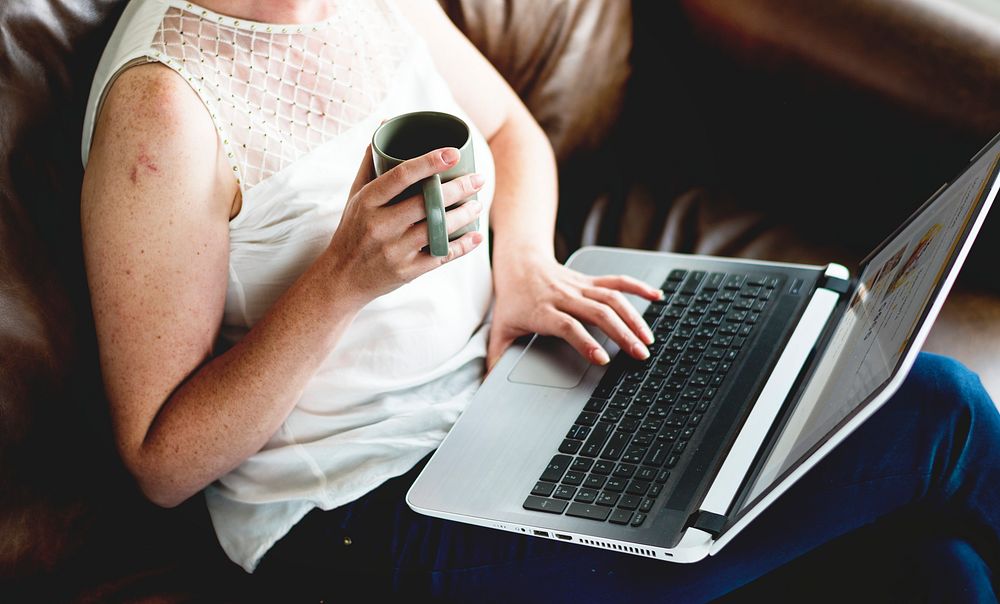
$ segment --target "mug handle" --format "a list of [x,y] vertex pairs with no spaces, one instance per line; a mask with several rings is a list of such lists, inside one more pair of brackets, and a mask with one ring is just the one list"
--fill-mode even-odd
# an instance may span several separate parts
[[423,180],[422,187],[426,210],[429,240],[429,249],[432,256],[444,257],[448,255],[449,241],[446,229],[444,204],[440,178],[440,174],[435,174]]

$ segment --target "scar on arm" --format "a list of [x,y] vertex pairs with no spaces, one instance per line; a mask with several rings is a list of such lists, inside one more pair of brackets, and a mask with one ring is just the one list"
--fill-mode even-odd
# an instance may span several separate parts
[[159,169],[150,156],[143,150],[139,154],[132,165],[129,176],[132,183],[136,184],[141,170],[153,173],[158,173]]

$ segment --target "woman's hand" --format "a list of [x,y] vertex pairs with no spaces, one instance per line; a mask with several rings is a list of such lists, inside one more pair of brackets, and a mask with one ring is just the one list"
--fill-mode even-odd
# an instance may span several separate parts
[[[369,145],[356,177],[340,223],[326,251],[335,267],[347,273],[345,282],[351,284],[353,294],[364,303],[391,291],[425,273],[470,252],[483,241],[481,232],[472,231],[449,243],[448,256],[436,257],[420,250],[429,243],[423,195],[415,195],[388,206],[390,201],[414,183],[452,167],[460,158],[458,150],[453,148],[439,149],[404,162],[376,178]],[[480,174],[471,174],[451,181],[441,186],[446,207],[470,196],[481,188],[484,181]],[[476,219],[483,208],[477,199],[445,212],[447,232],[452,232]]]
[[653,342],[653,336],[642,317],[621,293],[626,292],[652,300],[660,299],[663,292],[631,277],[619,275],[589,276],[563,266],[551,256],[536,252],[528,252],[511,257],[494,255],[493,268],[496,297],[488,347],[487,367],[490,371],[506,348],[519,336],[532,333],[562,337],[590,362],[601,365],[609,362],[608,354],[582,325],[581,321],[597,326],[634,358],[643,359],[650,355],[645,345]]

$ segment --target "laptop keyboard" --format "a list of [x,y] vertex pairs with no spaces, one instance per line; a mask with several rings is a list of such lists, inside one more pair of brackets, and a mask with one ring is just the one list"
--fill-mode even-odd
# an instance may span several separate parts
[[670,478],[671,470],[683,462],[691,440],[697,433],[737,355],[747,341],[782,280],[778,275],[750,274],[673,270],[662,286],[666,298],[650,304],[643,316],[656,336],[648,360],[639,361],[620,350],[523,504],[525,509],[640,527],[644,524]]

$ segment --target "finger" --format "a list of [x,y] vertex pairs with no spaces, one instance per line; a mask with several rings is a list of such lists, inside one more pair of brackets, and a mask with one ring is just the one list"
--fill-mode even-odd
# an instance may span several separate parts
[[375,178],[375,173],[371,145],[369,144],[366,148],[364,156],[350,190],[349,199],[355,195],[361,188]]
[[598,327],[616,342],[620,348],[639,360],[644,360],[649,357],[649,351],[643,343],[628,327],[619,315],[609,306],[587,298],[571,298],[564,302],[561,309]]
[[445,256],[432,256],[426,253],[421,253],[417,249],[417,257],[414,263],[414,267],[418,275],[427,272],[459,258],[469,253],[479,246],[484,239],[484,235],[477,231],[472,231],[450,242],[448,248],[448,254]]
[[610,360],[608,353],[598,343],[576,318],[564,312],[555,310],[549,323],[549,329],[538,331],[547,335],[553,335],[561,337],[591,363],[599,365],[606,365]]
[[[445,212],[445,231],[451,233],[473,222],[480,214],[482,210],[482,202],[478,200],[472,200]],[[429,237],[428,226],[424,221],[410,226],[403,235],[407,247],[418,250],[429,244]]]
[[454,166],[460,159],[459,151],[452,146],[432,151],[418,157],[405,161],[386,172],[365,186],[371,194],[371,198],[374,205],[383,205],[401,193],[409,186],[423,179],[446,170]]
[[593,285],[619,290],[628,293],[634,294],[652,300],[658,300],[663,298],[663,291],[653,287],[635,278],[625,275],[606,275],[593,278]]
[[[470,197],[481,189],[485,181],[481,174],[473,173],[442,184],[442,195],[445,207],[449,207],[462,200]],[[423,194],[417,194],[403,200],[396,204],[384,208],[394,215],[393,219],[408,224],[413,224],[426,218],[426,211]]]
[[587,287],[580,291],[586,297],[609,306],[622,318],[632,332],[642,340],[647,345],[653,343],[654,337],[648,325],[635,308],[619,291],[601,287]]

